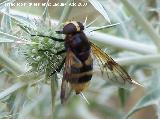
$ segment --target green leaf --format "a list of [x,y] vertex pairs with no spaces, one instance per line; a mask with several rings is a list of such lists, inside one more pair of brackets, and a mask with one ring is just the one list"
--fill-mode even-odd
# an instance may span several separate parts
[[12,43],[16,41],[10,39],[6,39],[0,38],[0,43]]
[[[11,26],[11,18],[7,15],[4,14],[1,22],[1,27],[4,32],[10,32],[12,27]],[[7,7],[6,10],[7,13],[11,12],[10,11],[10,7]]]
[[0,31],[0,35],[1,39],[0,37],[0,42],[13,42],[20,39],[19,38],[19,37],[14,36],[10,34],[3,32]]
[[7,119],[8,117],[8,119],[12,117],[12,114],[11,116],[9,112],[5,112],[0,114],[0,119]]
[[47,17],[48,15],[49,17],[48,6],[49,0],[47,2],[43,13],[42,16],[44,20],[45,21]]
[[121,102],[122,107],[124,107],[127,99],[128,99],[128,97],[129,91],[123,88],[119,88],[118,93],[119,93],[119,97]]
[[21,82],[14,84],[7,89],[3,90],[5,91],[0,92],[0,100],[9,95],[13,93],[19,89],[26,86],[26,84]]
[[18,64],[14,61],[11,59],[6,55],[2,53],[0,53],[0,62],[4,64],[6,64],[4,65],[14,73],[16,74],[20,74],[25,72],[24,69],[21,68],[19,64]]
[[97,102],[92,102],[90,106],[89,104],[89,108],[91,109],[95,109],[101,114],[105,117],[111,117],[113,119],[121,119],[122,117],[121,113],[120,113],[116,110],[111,107],[106,106],[101,104],[95,103]]
[[150,35],[150,36],[152,40],[155,44],[155,46],[156,44],[158,49],[160,52],[160,43],[159,41],[160,37],[157,33],[152,26],[143,15],[141,15],[139,11],[134,7],[130,0],[121,0],[121,1],[125,6],[129,12],[133,15],[136,20],[136,23],[143,28],[144,31],[149,35]]
[[36,72],[32,71],[27,71],[29,72],[26,72],[16,77],[21,81],[22,81],[26,83],[32,83],[37,80],[40,79],[40,74]]
[[6,7],[6,4],[12,3],[17,0],[6,0],[0,3],[0,10],[1,10]]
[[11,119],[17,119],[18,115],[16,114],[20,111],[18,110],[22,110],[26,97],[27,87],[23,87],[20,91],[19,89],[17,93],[16,94],[16,95],[12,108],[10,110],[12,114],[13,115],[17,115],[12,117],[14,118]]
[[56,98],[57,90],[58,86],[57,88],[57,74],[54,74],[51,78],[51,89],[52,103],[52,111],[54,114],[55,108],[54,110],[55,106]]
[[107,21],[111,24],[110,18],[109,17],[106,11],[106,10],[101,3],[97,0],[89,0],[89,1],[97,11],[99,11]]
[[16,24],[24,31],[29,34],[31,34],[31,29],[29,27],[22,25],[18,23]]
[[21,110],[20,111],[18,118],[18,119],[22,119],[26,118],[26,116],[30,114],[33,110],[33,108],[34,110],[36,106],[37,108],[39,104],[40,105],[41,102],[45,99],[46,101],[46,97],[42,92],[41,95],[39,95],[32,101],[26,105],[24,106],[26,107]]
[[107,26],[95,27],[94,27],[87,28],[92,30],[89,32],[96,31],[105,29],[119,25],[119,23],[114,23],[116,24],[105,25]]
[[127,119],[133,114],[141,109],[142,109],[148,106],[155,105],[156,105],[159,100],[160,102],[160,92],[159,94],[160,88],[158,88],[150,92],[139,100],[135,106],[131,109],[125,117],[124,119]]
[[67,4],[64,8],[64,9],[59,20],[59,25],[58,23],[57,30],[61,25],[61,24],[65,22],[68,18],[70,14],[72,7],[73,6],[67,5],[73,2],[75,0],[67,0],[66,4]]
[[17,21],[21,23],[22,24],[23,24],[28,27],[33,29],[36,30],[37,28],[33,20],[30,19],[26,16],[22,15],[18,15],[12,11],[10,14],[3,10],[4,11],[0,11],[4,14],[7,15]]

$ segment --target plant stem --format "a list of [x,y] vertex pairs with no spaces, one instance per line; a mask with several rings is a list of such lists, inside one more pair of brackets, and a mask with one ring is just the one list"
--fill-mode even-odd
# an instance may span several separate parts
[[132,51],[139,53],[146,54],[155,54],[157,51],[155,46],[151,45],[150,46],[146,44],[141,43],[130,40],[125,39],[110,35],[98,32],[94,32],[94,31],[88,34],[87,32],[87,35],[89,39],[97,41],[103,43],[105,45],[109,45],[119,48],[127,50]]
[[123,65],[129,65],[142,64],[146,64],[159,63],[160,59],[160,54],[156,54],[158,55],[152,55],[138,56],[124,58],[120,58],[115,60],[116,61],[120,64]]
[[16,83],[11,86],[7,89],[6,89],[2,92],[0,94],[0,99],[4,98],[5,97],[19,89],[20,89],[25,86],[26,86],[26,84],[21,82],[17,82],[19,83]]
[[138,25],[142,27],[145,32],[149,35],[150,35],[150,36],[153,40],[153,41],[157,47],[160,52],[160,37],[159,36],[148,21],[142,16],[144,15],[141,15],[139,11],[135,9],[133,5],[127,0],[121,0],[121,1],[125,6],[130,13],[134,16],[135,19],[136,17],[136,21]]
[[18,64],[14,61],[5,55],[6,54],[0,53],[0,62],[2,62],[4,64],[15,73],[17,74],[21,74],[25,72],[20,66],[19,64]]

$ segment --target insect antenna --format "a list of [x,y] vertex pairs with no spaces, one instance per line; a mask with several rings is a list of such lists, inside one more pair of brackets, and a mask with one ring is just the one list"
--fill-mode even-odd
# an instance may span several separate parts
[[91,104],[89,102],[82,92],[78,95],[80,95],[80,97],[84,99],[87,103],[87,104]]

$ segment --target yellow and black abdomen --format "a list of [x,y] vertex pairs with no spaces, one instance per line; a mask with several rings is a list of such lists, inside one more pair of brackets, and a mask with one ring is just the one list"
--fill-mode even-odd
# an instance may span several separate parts
[[82,62],[78,59],[75,57],[71,65],[71,77],[69,81],[69,83],[70,83],[73,90],[75,90],[76,94],[78,94],[86,89],[87,89],[87,88],[89,84],[90,79],[91,81],[92,75],[93,65],[93,61],[91,56],[90,56],[83,62]]

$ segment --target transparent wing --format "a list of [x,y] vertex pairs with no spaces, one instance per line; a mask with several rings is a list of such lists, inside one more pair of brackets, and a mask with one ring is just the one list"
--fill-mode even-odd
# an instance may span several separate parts
[[142,85],[135,81],[131,79],[131,78],[125,70],[117,63],[110,57],[98,47],[94,44],[90,42],[92,50],[93,55],[97,60],[99,66],[102,74],[104,77],[104,75],[107,76],[110,81],[114,84],[124,88],[128,88],[129,87],[133,84],[142,86]]
[[71,71],[71,63],[73,58],[72,57],[72,53],[69,49],[66,53],[66,57],[64,69],[62,81],[61,88],[61,95],[60,93],[61,102],[62,104],[66,103],[71,93],[71,89],[69,85],[68,80],[70,79]]

